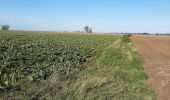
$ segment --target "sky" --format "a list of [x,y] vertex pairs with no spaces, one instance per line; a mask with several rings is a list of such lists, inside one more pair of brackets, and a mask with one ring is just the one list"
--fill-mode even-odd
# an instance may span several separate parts
[[91,26],[94,32],[131,32],[136,33],[140,32],[157,33],[170,33],[170,0],[0,0],[0,26],[5,24],[10,25],[12,30],[24,30],[47,31],[83,31],[85,25]]

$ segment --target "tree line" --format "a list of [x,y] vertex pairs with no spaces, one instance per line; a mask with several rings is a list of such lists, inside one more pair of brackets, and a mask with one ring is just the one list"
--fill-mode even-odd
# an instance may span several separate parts
[[[86,33],[92,33],[93,31],[92,32],[92,27],[86,26],[85,25],[84,30]],[[8,25],[1,25],[1,30],[9,30],[10,28],[10,26]]]

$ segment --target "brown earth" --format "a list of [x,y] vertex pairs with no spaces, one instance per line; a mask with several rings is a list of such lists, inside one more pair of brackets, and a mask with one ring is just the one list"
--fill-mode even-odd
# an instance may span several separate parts
[[168,36],[153,36],[139,35],[135,35],[131,37],[131,40],[133,44],[141,56],[143,60],[143,67],[145,71],[149,78],[148,81],[149,84],[153,89],[157,95],[158,100],[170,100],[170,37]]

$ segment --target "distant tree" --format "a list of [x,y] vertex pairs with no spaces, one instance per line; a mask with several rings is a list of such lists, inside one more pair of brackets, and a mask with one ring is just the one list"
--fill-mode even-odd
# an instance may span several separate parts
[[10,26],[8,25],[2,25],[1,28],[3,30],[9,30],[10,28]]
[[90,26],[89,31],[89,33],[92,33],[92,28]]
[[89,26],[85,26],[84,29],[85,32],[88,33],[89,33]]
[[149,33],[141,33],[144,35],[149,35]]
[[85,26],[84,29],[86,33],[92,33],[92,28],[88,26]]

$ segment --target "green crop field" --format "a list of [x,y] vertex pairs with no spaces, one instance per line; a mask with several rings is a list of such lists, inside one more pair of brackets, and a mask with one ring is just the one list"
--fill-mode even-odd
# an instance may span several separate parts
[[25,99],[32,100],[42,99],[49,100],[94,100],[92,99],[101,100],[110,100],[114,99],[123,100],[146,100],[155,99],[155,96],[153,92],[146,83],[147,76],[145,74],[141,66],[141,60],[137,53],[133,48],[129,42],[128,36],[116,35],[105,35],[73,33],[63,33],[41,32],[28,32],[6,31],[0,31],[0,99],[12,99],[21,100]]

